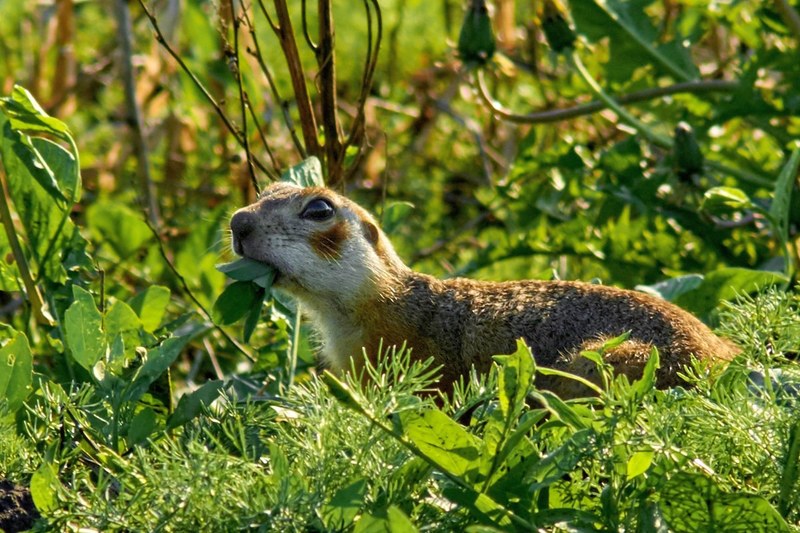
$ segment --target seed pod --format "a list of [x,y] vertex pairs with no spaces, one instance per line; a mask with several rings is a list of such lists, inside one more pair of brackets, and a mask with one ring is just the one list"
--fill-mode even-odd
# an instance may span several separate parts
[[489,61],[495,52],[495,41],[491,22],[485,0],[472,0],[467,10],[460,32],[458,44],[458,51],[461,58],[467,64],[483,65]]
[[565,7],[556,0],[544,0],[543,11],[540,18],[541,22],[541,27],[545,35],[546,40],[553,51],[559,53],[572,48],[576,39],[576,35],[574,30],[568,22]]
[[673,149],[674,165],[675,172],[681,180],[689,180],[693,176],[701,172],[704,164],[704,158],[697,141],[696,137],[692,128],[687,122],[680,121],[675,129],[674,136],[675,136]]

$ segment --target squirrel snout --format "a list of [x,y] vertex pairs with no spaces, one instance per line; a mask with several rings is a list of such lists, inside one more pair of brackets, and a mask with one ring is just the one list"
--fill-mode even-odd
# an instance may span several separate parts
[[243,249],[242,242],[255,228],[255,215],[251,211],[239,210],[231,217],[230,226],[232,238],[232,244],[234,252],[239,255],[243,255]]

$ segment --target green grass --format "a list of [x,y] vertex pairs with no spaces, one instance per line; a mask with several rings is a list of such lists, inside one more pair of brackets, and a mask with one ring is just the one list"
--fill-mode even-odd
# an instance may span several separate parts
[[[94,528],[105,531],[363,530],[370,524],[396,525],[409,520],[425,530],[447,531],[477,523],[505,530],[563,525],[593,529],[642,529],[664,520],[675,531],[744,525],[754,530],[799,529],[797,476],[800,399],[788,385],[800,383],[782,353],[758,354],[758,343],[744,344],[745,352],[725,370],[710,378],[698,369],[688,372],[697,386],[661,391],[616,378],[601,397],[564,403],[509,376],[526,377],[526,349],[504,359],[502,377],[475,378],[444,403],[442,415],[430,397],[418,394],[430,384],[430,373],[401,352],[382,358],[369,379],[326,383],[315,377],[292,387],[283,398],[239,400],[230,392],[185,425],[171,431],[156,431],[146,442],[116,454],[102,439],[101,423],[113,415],[90,386],[64,391],[45,382],[13,426],[6,423],[0,443],[0,473],[14,481],[27,483],[41,463],[55,466],[59,483],[49,488],[57,504],[44,512],[41,529]],[[772,291],[728,307],[723,314],[723,328],[736,327],[743,339],[770,338],[770,332],[783,331],[783,348],[799,346],[795,295]],[[758,387],[748,380],[750,371],[762,367],[783,370],[782,382]],[[708,507],[698,506],[695,495],[704,493]],[[445,415],[458,417],[463,426]]]

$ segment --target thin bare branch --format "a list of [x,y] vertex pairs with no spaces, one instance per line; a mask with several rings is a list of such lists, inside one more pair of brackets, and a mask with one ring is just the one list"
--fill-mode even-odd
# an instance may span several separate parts
[[[197,77],[169,44],[164,37],[160,29],[157,21],[155,17],[145,4],[143,0],[138,1],[155,32],[157,41],[179,65],[183,71],[187,74],[198,89],[212,106],[228,130],[234,137],[237,142],[240,146],[244,147],[244,141],[240,132],[238,129],[227,116],[225,112]],[[266,173],[270,172],[258,158],[254,156],[252,161],[258,169]]]
[[[361,90],[356,107],[357,111],[344,144],[342,153],[343,158],[348,147],[360,143],[363,135],[365,118],[365,106],[371,90],[378,61],[381,43],[383,38],[383,23],[379,3],[375,0],[363,0],[368,24],[368,45],[364,69],[362,76]],[[373,9],[374,11],[375,23],[374,38],[373,36]],[[372,3],[372,10],[369,8]]]
[[5,229],[7,240],[9,244],[29,301],[34,315],[38,323],[53,325],[54,321],[45,307],[44,301],[37,285],[33,278],[15,230],[9,205],[11,197],[5,178],[5,172],[2,165],[2,159],[0,159],[0,192],[2,196],[0,200],[0,221]]
[[[483,71],[479,70],[477,74],[477,84],[480,96],[495,116],[509,122],[529,124],[550,123],[592,114],[600,111],[606,107],[604,103],[597,101],[577,105],[568,108],[548,110],[525,114],[516,114],[501,106],[491,95],[486,85]],[[617,97],[616,100],[621,104],[628,104],[655,99],[660,97],[683,93],[699,94],[713,92],[731,92],[740,86],[738,82],[722,80],[702,80],[700,81],[683,82],[668,86],[648,89]]]
[[132,57],[133,51],[132,23],[128,4],[126,0],[115,0],[114,11],[118,27],[122,57],[121,63],[125,97],[127,121],[131,129],[132,142],[137,159],[137,173],[139,178],[142,202],[146,209],[149,220],[156,228],[160,227],[160,209],[157,202],[156,190],[151,176],[149,154],[144,133],[143,120],[140,106],[136,98],[135,79]]
[[242,138],[244,142],[244,148],[251,182],[256,193],[260,193],[260,188],[255,173],[252,155],[249,142],[247,109],[249,102],[242,83],[241,69],[239,47],[239,34],[240,20],[234,4],[234,0],[229,0],[229,6],[231,13],[234,43],[232,52],[229,58],[228,64],[234,75],[236,80],[240,102],[242,129]]
[[[317,136],[317,122],[308,92],[303,68],[300,58],[287,5],[285,0],[274,0],[279,26],[276,31],[288,68],[297,106],[300,117],[300,122],[307,154],[320,157],[321,149]],[[266,10],[262,0],[258,0],[262,10],[266,15]]]
[[[259,135],[262,144],[270,159],[273,169],[277,169],[279,168],[277,161],[269,145],[253,108],[248,101],[247,106],[254,124],[254,126]],[[269,178],[274,181],[278,180],[280,176],[275,170],[271,170],[268,174]],[[246,92],[244,97],[247,97]]]
[[336,69],[334,53],[335,39],[331,0],[318,0],[319,34],[319,43],[316,49],[316,57],[319,68],[319,89],[321,101],[322,124],[325,137],[325,147],[328,173],[327,177],[329,186],[334,187],[339,184],[342,178],[341,161],[343,157],[342,134],[339,126],[336,87]]
[[[247,52],[256,59],[267,81],[273,96],[275,105],[280,107],[284,120],[284,122],[301,157],[305,159],[307,156],[305,149],[297,134],[295,127],[287,106],[281,97],[274,79],[270,70],[264,61],[259,42],[254,26],[245,9],[243,14],[256,50],[247,49]],[[274,158],[268,147],[267,150],[274,163]],[[263,132],[259,128],[259,133],[263,136]],[[274,165],[276,170],[278,169],[277,165]]]
[[315,53],[317,52],[318,46],[313,40],[308,29],[307,12],[306,4],[308,0],[302,0],[301,4],[302,16],[302,21],[303,33],[307,43],[312,51]]

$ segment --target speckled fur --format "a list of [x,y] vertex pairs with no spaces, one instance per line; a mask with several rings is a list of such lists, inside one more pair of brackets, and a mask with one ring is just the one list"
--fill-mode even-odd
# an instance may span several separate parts
[[[460,278],[441,280],[412,271],[402,262],[373,218],[357,204],[327,189],[277,184],[270,186],[256,203],[237,212],[231,224],[235,251],[240,254],[275,266],[279,273],[275,286],[298,298],[322,337],[324,362],[338,371],[348,368],[351,355],[359,362],[363,347],[368,356],[375,356],[382,340],[384,346],[408,344],[417,358],[433,357],[443,367],[439,386],[445,391],[474,365],[480,373],[489,370],[493,355],[513,353],[517,339],[523,338],[532,350],[539,365],[569,370],[596,382],[594,364],[577,355],[583,350],[599,348],[605,340],[630,331],[630,339],[605,355],[614,368],[632,378],[639,377],[654,345],[658,347],[662,363],[657,375],[657,386],[666,387],[680,383],[677,373],[695,357],[702,360],[730,360],[738,348],[716,336],[696,318],[672,304],[643,293],[578,282],[543,281],[484,282]],[[308,202],[321,197],[330,200],[336,208],[335,218],[324,223],[301,220],[299,214]],[[567,397],[585,392],[562,380],[542,379],[541,383]]]

